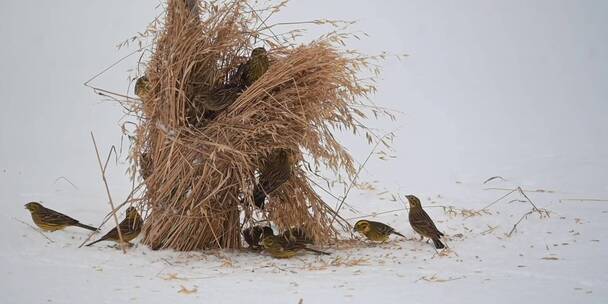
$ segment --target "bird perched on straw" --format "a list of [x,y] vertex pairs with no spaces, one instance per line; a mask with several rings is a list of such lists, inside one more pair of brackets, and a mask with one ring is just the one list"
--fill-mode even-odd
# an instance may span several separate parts
[[135,84],[134,91],[135,94],[140,97],[143,97],[149,90],[148,86],[149,82],[148,78],[144,74],[144,76],[138,78]]
[[406,198],[408,199],[410,208],[409,213],[409,221],[414,231],[421,235],[421,240],[426,237],[432,240],[435,246],[435,248],[440,249],[445,248],[445,245],[439,240],[444,234],[438,230],[434,223],[427,213],[423,209],[420,201],[416,196],[412,195],[407,195]]
[[265,235],[273,235],[274,233],[271,227],[267,226],[255,226],[244,229],[242,232],[245,241],[249,246],[250,249],[255,250],[259,250],[262,248],[260,243]]
[[29,210],[31,214],[32,219],[37,226],[42,229],[50,232],[63,229],[69,226],[74,226],[83,228],[89,230],[93,231],[97,231],[98,229],[94,227],[83,224],[82,225],[79,221],[59,212],[53,210],[45,207],[41,204],[37,202],[30,202],[25,204],[25,208]]
[[152,174],[153,170],[152,157],[150,153],[148,152],[144,152],[139,155],[139,156],[138,162],[140,170],[139,172],[144,181],[145,180]]
[[265,48],[259,47],[252,50],[251,55],[247,62],[239,67],[237,73],[240,77],[241,84],[246,87],[250,86],[256,81],[269,69],[270,63],[268,58],[268,54]]
[[267,52],[262,46],[253,50],[250,57],[247,62],[240,65],[235,73],[231,77],[229,82],[219,87],[206,91],[198,92],[192,99],[194,107],[199,108],[195,111],[197,116],[201,116],[203,121],[212,119],[220,112],[228,107],[238,98],[240,94],[250,86],[266,72],[270,65]]
[[262,244],[265,251],[269,253],[272,257],[277,258],[289,258],[295,256],[299,250],[304,250],[313,252],[318,254],[325,255],[330,255],[330,253],[325,252],[306,247],[306,245],[300,242],[295,242],[287,240],[285,237],[272,234],[269,235],[265,234],[262,240]]
[[272,152],[264,162],[262,167],[260,170],[259,181],[254,188],[253,195],[254,205],[263,210],[264,207],[266,196],[271,194],[292,176],[294,163],[293,154],[287,150],[283,149],[277,149]]
[[264,74],[268,69],[270,64],[268,59],[267,52],[263,47],[253,49],[250,57],[247,62],[240,65],[235,73],[230,76],[230,81],[216,88],[205,91],[198,92],[192,99],[194,107],[198,108],[196,116],[202,113],[202,117],[206,120],[212,119],[220,112],[232,104],[244,90],[245,90]]
[[366,220],[359,220],[354,227],[354,231],[358,232],[366,236],[366,238],[372,241],[381,242],[386,242],[391,234],[395,234],[405,238],[405,236],[398,232],[393,228],[385,224],[378,222]]
[[143,221],[140,215],[134,207],[129,207],[126,212],[125,219],[116,227],[111,230],[98,240],[97,240],[86,245],[86,246],[90,246],[99,242],[104,241],[108,241],[121,242],[118,230],[119,228],[122,235],[122,238],[124,242],[128,243],[137,237],[141,231]]

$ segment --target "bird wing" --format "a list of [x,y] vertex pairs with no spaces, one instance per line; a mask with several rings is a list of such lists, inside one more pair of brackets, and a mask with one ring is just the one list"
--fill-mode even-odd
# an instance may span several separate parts
[[379,222],[373,222],[373,225],[375,225],[380,233],[383,234],[387,235],[393,233],[395,229],[383,223]]
[[[129,217],[124,218],[119,224],[119,226],[120,230],[123,235],[134,228],[134,224]],[[119,236],[118,232],[117,227],[115,227],[112,229],[101,238],[101,240],[105,240],[109,239],[114,240],[119,240]]]
[[420,210],[415,210],[411,212],[409,218],[412,226],[429,234],[430,235],[439,236],[443,235],[437,228],[432,220],[429,216],[423,209],[418,209]]
[[48,208],[43,208],[39,213],[40,216],[43,221],[47,223],[59,223],[69,225],[73,225],[80,222],[66,215]]

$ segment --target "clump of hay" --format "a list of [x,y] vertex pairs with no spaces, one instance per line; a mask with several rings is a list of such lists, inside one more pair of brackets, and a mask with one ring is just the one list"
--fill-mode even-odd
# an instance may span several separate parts
[[[246,0],[234,1],[224,4],[215,1],[199,3],[182,0],[169,0],[164,24],[154,32],[152,54],[146,65],[147,85],[140,102],[129,102],[129,110],[138,118],[131,155],[143,178],[146,190],[140,194],[148,213],[143,230],[145,235],[143,242],[153,248],[171,248],[177,250],[189,250],[215,248],[240,248],[241,228],[258,218],[270,220],[280,228],[301,227],[319,243],[326,243],[335,237],[339,229],[347,227],[347,223],[335,219],[335,212],[316,194],[306,175],[320,166],[352,176],[356,174],[351,156],[333,136],[333,130],[349,130],[356,133],[365,127],[360,122],[365,115],[357,109],[368,102],[367,98],[375,89],[371,82],[359,80],[358,72],[368,68],[367,59],[352,52],[339,50],[344,36],[337,34],[326,35],[305,45],[296,45],[282,35],[280,39],[262,21],[261,15],[276,12],[283,4],[254,11]],[[238,66],[246,62],[252,49],[261,46],[267,49],[270,62],[269,70],[251,85],[241,90],[231,91],[224,107],[212,107],[213,97],[233,83]],[[267,194],[268,200],[263,209],[256,207],[253,198],[260,176],[277,155],[283,155],[289,167],[289,174],[284,182]]]

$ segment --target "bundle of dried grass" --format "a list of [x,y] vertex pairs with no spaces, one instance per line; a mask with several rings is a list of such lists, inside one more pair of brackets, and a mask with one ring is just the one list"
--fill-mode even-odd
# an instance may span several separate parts
[[[138,119],[131,156],[145,179],[146,190],[142,198],[149,212],[144,227],[144,243],[154,248],[172,248],[176,250],[190,250],[212,248],[239,248],[241,226],[253,221],[254,215],[272,221],[280,228],[301,227],[319,243],[327,242],[336,236],[337,230],[347,224],[338,220],[333,224],[334,213],[312,188],[307,177],[311,167],[322,166],[354,176],[355,170],[351,157],[331,133],[335,129],[359,131],[364,114],[356,108],[367,101],[367,96],[375,90],[372,84],[359,80],[357,73],[368,65],[364,57],[337,49],[344,37],[338,34],[328,35],[306,45],[296,46],[288,41],[278,43],[279,37],[265,34],[273,31],[261,21],[260,15],[276,12],[284,3],[256,11],[244,0],[223,4],[213,1],[192,6],[192,1],[169,0],[165,22],[154,38],[153,54],[147,64],[145,90],[140,89],[141,102],[129,103],[130,110]],[[268,51],[270,67],[257,81],[247,86],[238,83],[238,72],[255,46],[264,46]],[[272,166],[287,167],[278,175],[273,173]],[[260,196],[268,198],[268,203],[256,206]],[[224,98],[220,107],[213,106],[219,97]],[[305,157],[310,166],[302,166]]]

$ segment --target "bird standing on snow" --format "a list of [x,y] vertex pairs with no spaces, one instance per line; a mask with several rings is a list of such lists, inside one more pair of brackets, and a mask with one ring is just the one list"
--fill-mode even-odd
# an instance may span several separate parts
[[388,240],[390,234],[395,234],[404,237],[401,233],[398,232],[393,228],[385,224],[379,222],[364,220],[360,220],[354,225],[354,230],[361,233],[366,236],[368,240],[379,242],[384,242]]
[[265,235],[273,235],[274,233],[271,227],[267,226],[255,226],[244,229],[242,232],[245,242],[249,245],[249,249],[256,250],[262,249],[260,243]]
[[330,253],[309,248],[303,243],[299,242],[293,242],[288,240],[282,236],[277,236],[273,234],[265,234],[262,240],[262,244],[265,251],[267,251],[272,257],[277,258],[290,258],[296,255],[298,250],[304,250],[313,252],[319,254],[326,255],[330,255]]
[[90,243],[85,246],[90,246],[96,243],[107,240],[116,242],[120,242],[120,237],[118,231],[119,228],[124,242],[128,243],[132,240],[136,238],[139,234],[143,225],[143,221],[141,217],[137,211],[134,207],[129,207],[126,212],[125,219],[118,225],[120,226],[114,228],[98,240]]
[[68,216],[53,210],[45,207],[41,204],[37,202],[31,202],[26,204],[25,203],[25,208],[29,210],[31,214],[33,220],[36,225],[43,230],[52,232],[53,231],[60,230],[69,226],[74,226],[79,227],[93,231],[97,231],[98,229],[87,225],[81,224],[79,221]]
[[409,221],[414,231],[421,235],[421,240],[426,237],[432,240],[434,244],[437,249],[442,249],[446,246],[439,240],[444,234],[438,230],[434,223],[427,213],[423,209],[420,201],[416,196],[412,195],[407,195],[406,198],[408,199],[410,208],[409,213]]

